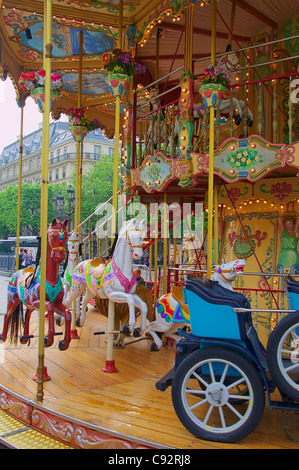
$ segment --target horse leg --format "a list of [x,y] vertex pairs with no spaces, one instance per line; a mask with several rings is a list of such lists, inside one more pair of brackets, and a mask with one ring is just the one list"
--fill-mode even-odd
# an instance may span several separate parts
[[117,303],[127,303],[129,308],[129,328],[130,332],[132,332],[134,328],[136,322],[135,315],[135,303],[133,295],[122,292],[116,291],[112,291],[114,292],[109,293],[109,299]]
[[[84,283],[80,283],[77,288],[72,285],[69,295],[63,303],[67,309],[70,309],[73,302],[76,301],[76,309],[75,316],[77,317],[78,312],[77,311],[79,305],[79,316],[80,314],[80,297],[83,293],[86,287]],[[63,326],[64,322],[64,318],[63,317],[59,319],[59,326]],[[73,324],[75,325],[76,321],[74,318]],[[73,311],[71,311],[72,317],[73,315]]]
[[81,313],[79,318],[77,318],[76,325],[80,327],[82,327],[85,321],[86,316],[87,306],[88,303],[94,296],[93,292],[88,289],[86,289],[86,292],[84,296],[83,295],[82,304]]
[[54,311],[53,304],[50,302],[46,302],[46,308],[48,315],[48,335],[46,336],[44,341],[45,347],[49,347],[53,345],[55,332],[54,319]]
[[133,294],[133,297],[135,301],[135,305],[140,309],[141,315],[140,331],[140,335],[142,335],[146,328],[147,309],[147,305],[137,294]]
[[63,302],[59,302],[55,304],[55,311],[59,314],[64,316],[65,322],[65,335],[63,340],[59,342],[58,347],[60,351],[66,350],[69,346],[71,339],[71,324],[72,316],[70,310],[68,310]]
[[[33,313],[33,309],[27,306],[25,314],[25,318],[23,335],[20,338],[20,343],[23,344],[27,344],[30,339],[29,337],[28,339],[29,333],[29,327],[32,311]],[[26,337],[27,335],[27,339]]]
[[156,320],[148,325],[146,332],[150,334],[152,336],[154,343],[155,344],[151,346],[151,351],[155,351],[160,350],[161,346],[162,347],[163,343],[160,337],[157,333],[164,333],[168,332],[168,330],[172,328],[173,324],[174,323],[167,324],[163,322],[163,323],[158,320]]

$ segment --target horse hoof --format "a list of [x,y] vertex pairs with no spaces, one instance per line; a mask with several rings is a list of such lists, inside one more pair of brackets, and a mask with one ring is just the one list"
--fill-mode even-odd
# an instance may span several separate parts
[[26,344],[28,340],[29,339],[22,337],[24,336],[20,336],[19,339],[20,343],[22,344]]
[[253,120],[252,119],[248,119],[247,123],[249,127],[252,127],[253,124]]
[[61,326],[62,326],[62,318],[60,317],[56,319],[56,325]]
[[53,340],[51,341],[50,342],[48,337],[47,335],[44,339],[44,345],[46,348],[52,346],[53,342]]
[[59,341],[58,345],[58,349],[61,351],[63,351],[67,349],[68,348],[68,344],[64,342],[66,341],[63,340],[61,341]]
[[130,330],[129,325],[126,325],[122,328],[121,333],[124,334],[126,336],[130,336],[130,332],[131,334]]
[[155,343],[151,343],[151,345],[150,349],[152,352],[156,352],[160,350],[159,349]]
[[133,331],[133,337],[140,337],[141,335],[141,328],[135,328]]
[[82,327],[83,325],[83,323],[81,323],[80,319],[76,319],[76,326],[78,327]]
[[237,116],[233,119],[235,120],[235,124],[238,125],[240,124],[242,120],[240,116]]

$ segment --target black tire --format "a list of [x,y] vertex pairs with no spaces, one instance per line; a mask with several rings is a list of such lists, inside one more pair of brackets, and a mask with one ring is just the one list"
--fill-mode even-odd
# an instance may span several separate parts
[[[207,348],[195,351],[186,358],[179,366],[175,374],[172,385],[172,402],[178,417],[182,423],[192,434],[201,439],[229,443],[239,441],[251,433],[259,423],[263,415],[265,404],[264,384],[255,367],[247,359],[233,351],[221,347],[217,348]],[[244,390],[240,394],[240,386]]]
[[269,338],[267,349],[267,360],[270,373],[272,378],[279,389],[290,398],[296,401],[299,401],[299,311],[289,314],[280,321],[274,329]]

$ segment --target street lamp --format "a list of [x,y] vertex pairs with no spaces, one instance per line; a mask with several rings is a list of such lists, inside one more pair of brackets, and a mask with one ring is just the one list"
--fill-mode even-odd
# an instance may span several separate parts
[[65,204],[63,195],[60,193],[56,196],[55,200],[58,216],[62,216],[66,215],[68,219],[68,224],[69,232],[71,229],[71,221],[70,216],[74,213],[75,205],[75,192],[71,186],[67,189],[67,196],[69,204],[69,207],[68,211],[64,210],[64,204]]

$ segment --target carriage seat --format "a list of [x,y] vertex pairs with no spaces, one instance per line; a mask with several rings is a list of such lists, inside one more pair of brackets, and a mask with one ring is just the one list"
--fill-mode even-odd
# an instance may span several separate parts
[[[244,295],[225,288],[216,282],[203,277],[195,276],[187,276],[185,287],[185,293],[189,306],[190,320],[192,332],[195,336],[236,340],[243,340],[247,338],[247,334],[252,324],[250,307],[250,303]],[[248,312],[235,312],[234,308],[243,308],[248,309]]]
[[287,280],[287,289],[289,292],[296,293],[296,294],[299,293],[299,281],[296,281],[292,276],[288,275]]
[[183,310],[187,313],[189,313],[189,311],[188,304],[185,303],[184,298],[183,291],[183,287],[181,286],[173,286],[171,289],[171,293],[174,299],[175,300],[179,303]]
[[187,290],[190,290],[207,302],[220,305],[224,305],[231,306],[234,308],[243,308],[250,309],[250,304],[244,295],[225,288],[219,284],[215,281],[210,280],[204,277],[188,275],[185,286]]

